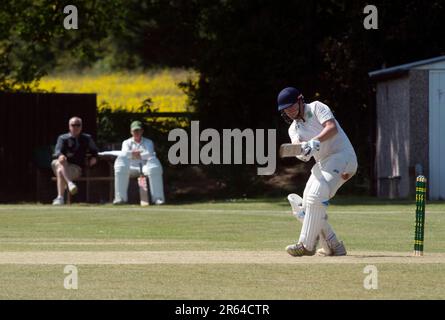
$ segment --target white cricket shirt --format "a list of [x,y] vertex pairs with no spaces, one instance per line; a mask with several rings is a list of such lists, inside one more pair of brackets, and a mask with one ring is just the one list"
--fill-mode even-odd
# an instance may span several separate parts
[[156,154],[154,150],[154,145],[151,139],[142,137],[141,143],[137,143],[132,137],[122,142],[122,153],[128,156],[131,160],[130,165],[136,167],[140,164],[140,160],[132,159],[132,151],[141,151],[141,157],[144,162],[153,158],[156,158]]
[[320,144],[320,151],[314,154],[314,160],[319,161],[333,154],[341,152],[351,152],[355,154],[352,144],[337,121],[334,117],[329,107],[318,100],[311,103],[305,104],[305,112],[304,117],[305,121],[301,120],[294,120],[290,126],[288,132],[291,139],[292,143],[304,142],[310,140],[319,134],[324,128],[322,124],[328,120],[334,119],[337,127],[338,132],[334,136]]

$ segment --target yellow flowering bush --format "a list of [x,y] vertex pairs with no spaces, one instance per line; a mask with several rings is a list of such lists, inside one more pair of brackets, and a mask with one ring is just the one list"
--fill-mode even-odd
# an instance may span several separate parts
[[101,105],[105,102],[114,110],[122,109],[131,112],[135,112],[145,99],[150,98],[152,102],[153,108],[160,112],[181,112],[190,111],[187,105],[187,97],[184,93],[178,86],[179,83],[190,79],[195,82],[198,77],[197,73],[193,71],[180,69],[163,69],[165,70],[154,71],[143,73],[122,73],[100,74],[68,74],[47,76],[41,79],[38,88],[44,90],[52,92],[83,93],[97,93],[97,104],[100,112]]

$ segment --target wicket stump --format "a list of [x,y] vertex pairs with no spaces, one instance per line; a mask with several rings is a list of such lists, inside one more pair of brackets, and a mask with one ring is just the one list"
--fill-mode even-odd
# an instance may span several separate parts
[[414,247],[414,256],[423,256],[424,242],[424,233],[425,211],[426,189],[426,178],[421,175],[416,178],[416,217]]

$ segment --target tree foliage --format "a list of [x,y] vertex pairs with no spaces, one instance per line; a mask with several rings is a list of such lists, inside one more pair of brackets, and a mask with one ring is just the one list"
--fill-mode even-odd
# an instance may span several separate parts
[[[300,87],[308,101],[318,99],[328,104],[351,139],[358,153],[362,180],[369,177],[371,166],[374,118],[372,85],[367,72],[380,68],[445,54],[445,29],[442,24],[445,13],[445,2],[438,0],[429,1],[413,0],[377,0],[373,3],[378,9],[378,30],[365,30],[363,25],[365,1],[338,0],[288,1],[256,0],[151,0],[75,1],[79,11],[79,31],[63,30],[63,8],[69,1],[31,0],[5,0],[0,8],[0,90],[27,89],[32,82],[60,65],[88,67],[98,63],[113,68],[129,69],[159,66],[184,66],[194,68],[200,75],[199,81],[182,84],[192,106],[197,110],[202,128],[279,128],[280,142],[286,140],[286,127],[276,113],[276,95],[285,86]],[[221,174],[228,180],[237,181],[237,170],[230,169],[228,174]],[[252,182],[243,177],[241,182]]]
[[34,81],[38,80],[56,67],[58,63],[65,63],[71,66],[74,60],[84,66],[90,64],[101,55],[100,42],[106,38],[111,31],[119,29],[120,18],[125,11],[121,1],[75,1],[79,14],[79,30],[66,30],[63,26],[63,21],[66,16],[63,12],[64,7],[72,1],[62,1],[40,0],[35,1],[25,0],[4,0],[0,8],[0,90],[30,90]]
[[375,117],[372,99],[374,92],[368,76],[369,71],[389,66],[445,54],[445,31],[440,18],[445,16],[445,4],[441,1],[374,1],[379,13],[379,30],[365,30],[363,25],[365,1],[335,1],[331,0],[278,2],[272,1],[232,1],[228,0],[204,7],[199,23],[205,36],[200,57],[195,66],[201,76],[198,85],[189,84],[186,88],[192,103],[197,107],[203,125],[219,128],[230,127],[270,127],[276,125],[281,135],[281,142],[288,138],[285,125],[277,119],[276,96],[284,86],[296,86],[302,90],[307,101],[320,100],[328,104],[351,139],[359,158],[359,177],[354,181],[369,182],[372,166]]

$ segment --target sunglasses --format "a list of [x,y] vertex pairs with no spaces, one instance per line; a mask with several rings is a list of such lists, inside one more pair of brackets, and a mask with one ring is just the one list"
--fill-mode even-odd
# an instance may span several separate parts
[[81,127],[81,124],[75,123],[76,124],[71,124],[72,127]]

